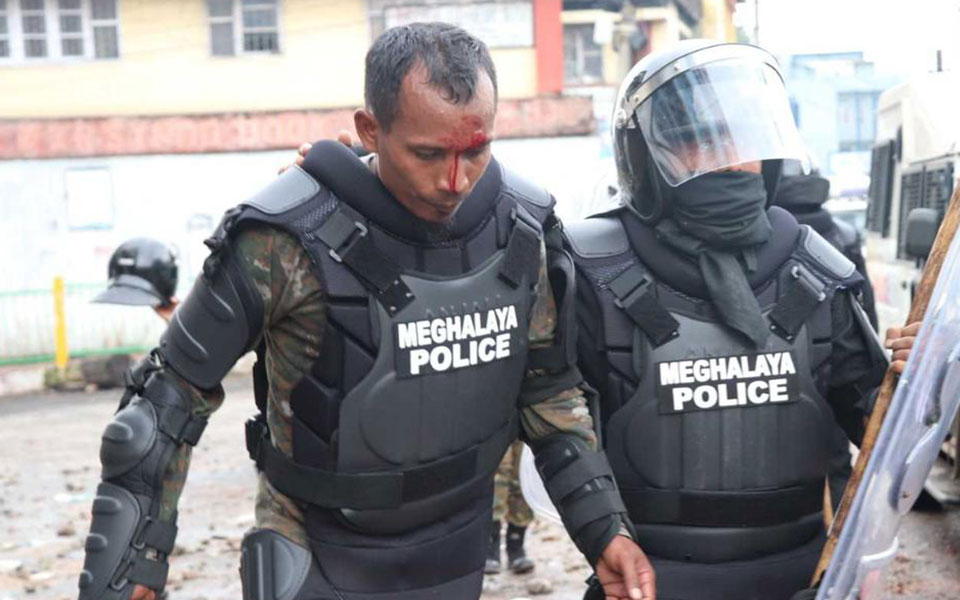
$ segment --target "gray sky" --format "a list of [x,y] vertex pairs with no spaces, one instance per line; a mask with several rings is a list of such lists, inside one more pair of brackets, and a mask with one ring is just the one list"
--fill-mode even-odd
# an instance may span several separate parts
[[935,66],[935,49],[944,50],[944,67],[960,71],[960,0],[747,0],[738,6],[737,21],[751,36],[754,24],[755,3],[759,1],[760,45],[779,55],[805,53],[863,50],[867,59],[876,63],[879,69],[907,74],[932,70]]

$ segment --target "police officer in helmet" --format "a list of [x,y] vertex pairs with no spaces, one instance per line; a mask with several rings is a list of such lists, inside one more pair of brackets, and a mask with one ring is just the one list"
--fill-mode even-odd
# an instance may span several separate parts
[[[855,265],[858,272],[865,280],[861,288],[861,302],[873,328],[877,331],[878,323],[874,295],[862,250],[863,241],[859,231],[851,224],[832,215],[823,205],[829,199],[830,182],[814,169],[804,174],[800,161],[784,161],[783,174],[779,183],[774,204],[788,210],[801,225],[808,225],[836,248]],[[831,459],[831,466],[828,482],[832,507],[836,511],[852,472],[849,442],[842,429],[838,428],[835,434],[836,449]]]
[[830,192],[830,181],[824,177],[816,169],[804,174],[801,161],[785,161],[774,204],[788,210],[801,225],[808,225],[838,249],[856,266],[857,270],[864,278],[862,304],[876,330],[878,325],[874,294],[867,271],[862,249],[863,241],[861,234],[854,225],[830,213],[824,205],[829,198]]
[[618,206],[596,217],[566,226],[567,239],[578,267],[579,360],[585,378],[600,392],[603,444],[639,540],[657,571],[658,598],[673,600],[781,600],[807,585],[824,541],[822,499],[835,422],[856,442],[860,439],[872,389],[879,384],[888,363],[859,302],[863,280],[850,261],[808,227],[801,227],[789,213],[772,205],[783,159],[804,157],[775,58],[758,47],[692,40],[648,56],[633,67],[619,90],[612,126],[620,192]]
[[109,287],[94,298],[92,302],[110,304],[150,306],[167,321],[177,303],[175,295],[178,278],[178,266],[176,256],[168,246],[159,241],[148,238],[134,238],[121,243],[111,256],[108,265]]

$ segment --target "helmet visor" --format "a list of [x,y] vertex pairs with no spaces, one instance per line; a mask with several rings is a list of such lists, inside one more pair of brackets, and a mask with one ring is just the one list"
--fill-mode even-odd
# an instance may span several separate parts
[[652,157],[667,183],[674,187],[702,174],[742,164],[770,159],[796,159],[806,164],[807,156],[797,130],[784,86],[779,74],[770,66],[761,62],[740,58],[733,58],[713,62],[687,70],[665,82],[640,104],[635,113],[636,122],[640,127]]

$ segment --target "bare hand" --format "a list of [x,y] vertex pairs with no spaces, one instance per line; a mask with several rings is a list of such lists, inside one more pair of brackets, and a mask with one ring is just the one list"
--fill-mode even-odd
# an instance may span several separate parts
[[617,534],[606,548],[596,566],[596,576],[603,588],[606,600],[655,600],[655,575],[652,567],[642,550],[629,538]]
[[166,322],[169,323],[175,310],[179,304],[179,300],[175,297],[172,297],[167,305],[161,305],[154,307],[154,311]]
[[893,351],[890,369],[898,374],[902,374],[920,328],[922,323],[920,322],[915,322],[901,328],[897,327],[889,328],[886,333],[885,347]]
[[156,594],[154,591],[139,584],[136,584],[131,595],[130,600],[156,600]]
[[[281,174],[294,165],[300,166],[312,147],[312,143],[304,142],[298,147],[294,162],[284,166],[278,170],[278,174]],[[353,148],[353,141],[352,134],[346,130],[340,130],[337,136],[337,141],[348,147]]]

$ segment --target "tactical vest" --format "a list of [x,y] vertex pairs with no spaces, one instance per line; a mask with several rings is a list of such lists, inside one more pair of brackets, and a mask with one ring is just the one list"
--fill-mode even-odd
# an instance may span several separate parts
[[288,459],[255,429],[248,432],[251,453],[273,486],[303,505],[311,548],[330,582],[348,599],[377,594],[399,599],[479,597],[492,501],[492,477],[502,455],[517,433],[517,400],[527,363],[528,323],[539,271],[543,224],[552,213],[552,198],[492,162],[448,230],[436,232],[402,209],[369,170],[338,143],[312,152],[302,169],[291,169],[266,191],[240,206],[229,226],[235,231],[248,223],[267,223],[296,234],[311,258],[326,297],[325,328],[317,361],[291,394],[293,461]]
[[750,282],[775,335],[759,350],[723,323],[708,300],[696,266],[659,245],[653,232],[625,210],[566,227],[586,300],[582,301],[581,330],[594,319],[594,348],[580,348],[585,374],[601,375],[604,446],[643,549],[654,556],[672,560],[708,563],[750,559],[802,546],[821,531],[823,487],[835,424],[832,412],[824,398],[831,350],[831,301],[838,288],[858,283],[853,266],[809,227],[801,227],[782,209],[768,211],[776,233],[758,253],[758,280]]

